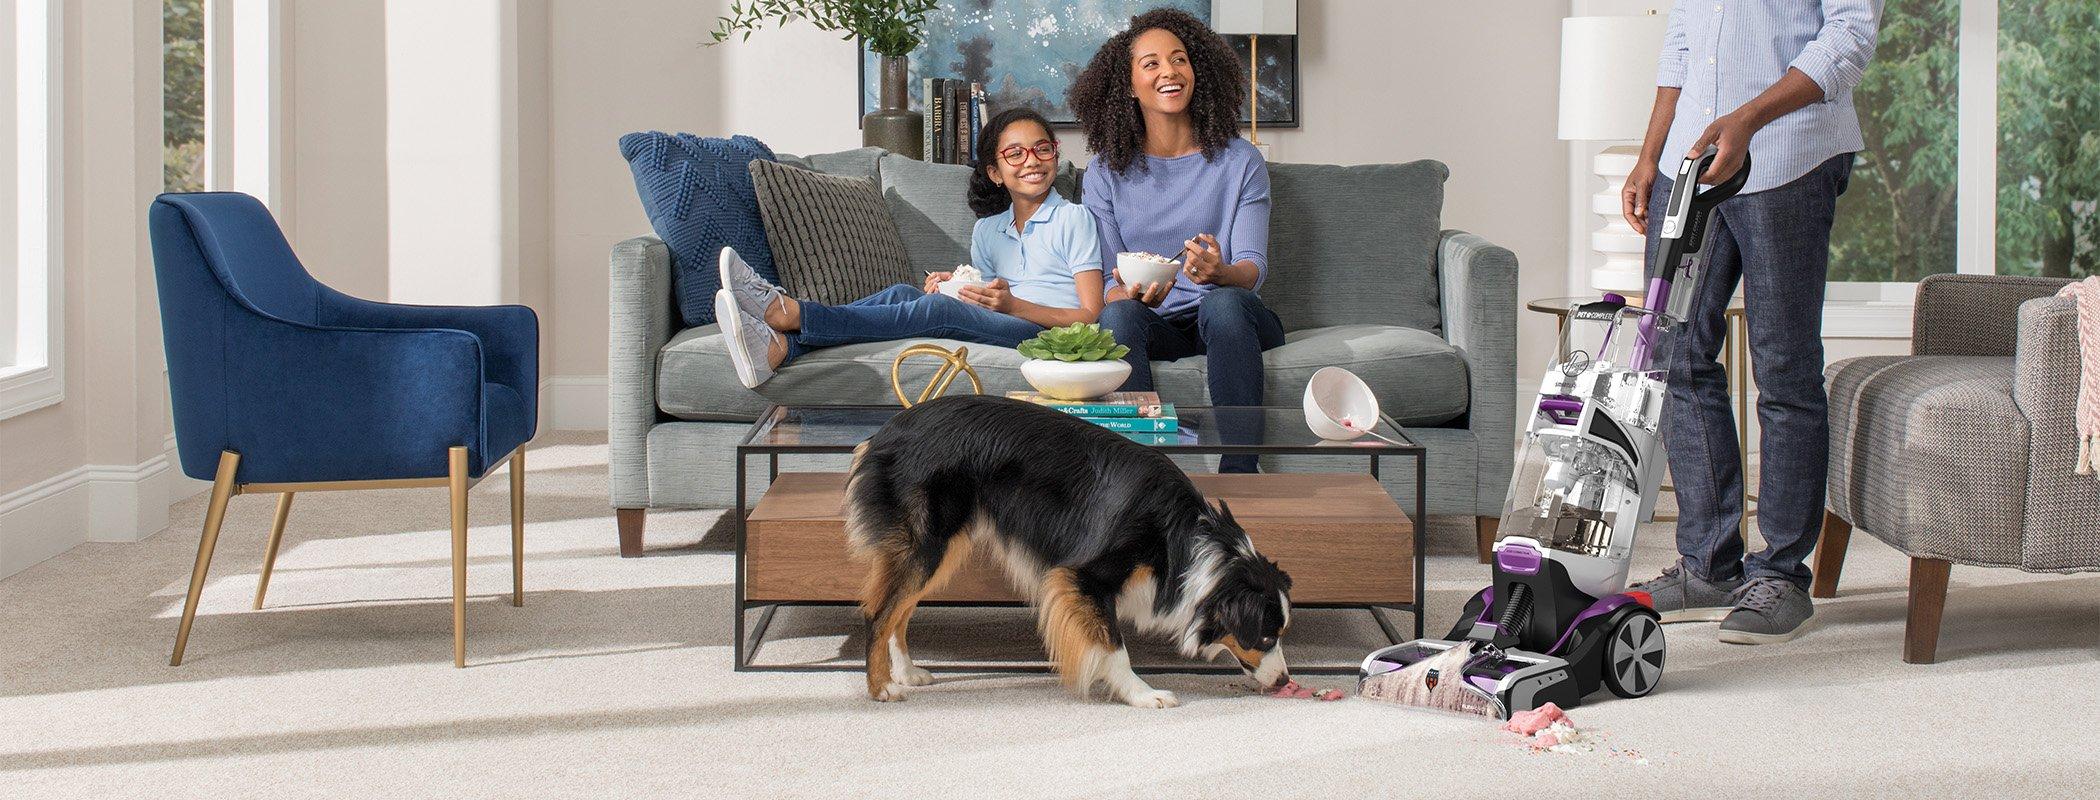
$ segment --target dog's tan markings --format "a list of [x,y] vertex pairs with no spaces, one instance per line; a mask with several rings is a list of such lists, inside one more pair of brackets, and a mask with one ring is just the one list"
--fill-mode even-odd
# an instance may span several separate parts
[[890,643],[895,640],[897,655],[908,659],[905,638],[910,616],[924,596],[940,589],[969,558],[971,547],[967,537],[955,536],[949,539],[942,561],[930,575],[922,575],[914,565],[908,548],[876,547],[863,592],[862,609],[868,626],[867,686],[871,697],[878,700],[903,700],[901,689],[893,686],[893,661]]
[[1148,565],[1138,565],[1125,582],[1123,592],[1129,592],[1140,589],[1151,582],[1155,576],[1153,568]]
[[1223,646],[1244,665],[1250,668],[1258,667],[1266,653],[1245,648],[1238,642],[1235,635],[1228,634],[1218,641]]
[[1039,593],[1039,623],[1046,648],[1065,685],[1084,694],[1098,677],[1098,663],[1113,649],[1107,621],[1101,614],[1098,605],[1079,591],[1074,573],[1068,568],[1055,568],[1044,574]]

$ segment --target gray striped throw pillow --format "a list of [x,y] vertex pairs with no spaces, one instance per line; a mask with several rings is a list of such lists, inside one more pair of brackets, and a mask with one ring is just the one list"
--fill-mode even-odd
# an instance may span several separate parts
[[756,159],[749,166],[762,221],[783,286],[792,296],[828,305],[844,304],[899,283],[915,284],[906,247],[878,186],[868,179],[828,174]]

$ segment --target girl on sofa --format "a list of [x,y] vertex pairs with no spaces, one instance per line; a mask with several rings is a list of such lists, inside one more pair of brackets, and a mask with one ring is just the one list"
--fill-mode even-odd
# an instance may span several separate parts
[[787,296],[784,290],[764,279],[725,246],[721,258],[722,286],[715,298],[716,312],[727,341],[729,355],[744,386],[755,389],[785,365],[816,348],[848,344],[925,337],[1013,347],[1049,327],[1096,320],[1104,304],[1101,252],[1095,220],[1085,207],[1067,202],[1051,188],[1058,163],[1058,142],[1042,115],[1028,109],[1010,109],[993,116],[980,133],[966,200],[978,217],[971,239],[971,262],[988,284],[962,287],[955,298],[938,292],[939,284],[955,277],[949,272],[929,273],[921,287],[899,284],[843,306],[829,306]]
[[[1152,391],[1151,361],[1206,355],[1209,403],[1220,406],[1261,406],[1264,351],[1284,344],[1283,324],[1255,293],[1267,276],[1270,188],[1266,163],[1257,148],[1237,136],[1237,115],[1244,106],[1244,68],[1224,40],[1191,14],[1175,9],[1156,9],[1134,18],[1129,28],[1106,42],[1076,79],[1067,96],[1095,155],[1085,174],[1082,199],[1098,220],[1103,263],[1113,265],[1118,252],[1147,252],[1179,258],[1183,267],[1172,283],[1127,286],[1111,278],[1101,321],[1129,351],[1132,370],[1124,391]],[[1220,472],[1253,472],[1255,456],[1221,457]]]

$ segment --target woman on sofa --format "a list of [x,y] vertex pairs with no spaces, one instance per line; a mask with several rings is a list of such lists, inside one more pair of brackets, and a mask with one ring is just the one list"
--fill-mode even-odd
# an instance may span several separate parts
[[[1173,282],[1127,287],[1118,276],[1109,279],[1101,321],[1129,351],[1132,372],[1123,390],[1153,390],[1150,361],[1206,355],[1211,404],[1254,407],[1262,404],[1262,352],[1284,344],[1283,324],[1255,293],[1265,279],[1270,200],[1267,166],[1257,149],[1237,135],[1237,114],[1244,105],[1241,82],[1246,73],[1225,41],[1191,14],[1175,9],[1156,9],[1134,18],[1130,27],[1104,44],[1077,78],[1067,97],[1095,154],[1084,177],[1083,201],[1098,223],[1102,263],[1113,266],[1118,252],[1147,252],[1179,258],[1183,266]],[[1257,459],[1242,455],[1221,458],[1221,472],[1254,472]]]
[[939,292],[939,284],[955,277],[951,272],[929,273],[922,287],[899,284],[843,306],[830,306],[789,297],[783,289],[763,279],[728,247],[721,252],[722,286],[714,302],[740,382],[749,389],[763,384],[780,368],[813,348],[931,336],[1012,348],[1049,327],[1096,320],[1105,302],[1096,224],[1086,208],[1068,202],[1051,188],[1058,163],[1058,142],[1042,115],[1028,109],[1011,109],[995,115],[981,130],[968,192],[968,203],[979,218],[972,232],[971,261],[987,284],[962,286],[954,298]]

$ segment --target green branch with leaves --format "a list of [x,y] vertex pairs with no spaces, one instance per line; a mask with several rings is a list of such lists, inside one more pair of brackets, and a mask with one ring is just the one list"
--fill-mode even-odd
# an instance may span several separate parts
[[734,0],[727,15],[719,18],[710,45],[722,43],[736,36],[747,41],[751,34],[770,25],[783,26],[798,20],[807,21],[824,31],[842,33],[842,39],[861,38],[870,50],[882,56],[905,57],[922,44],[926,16],[938,7],[938,0]]

